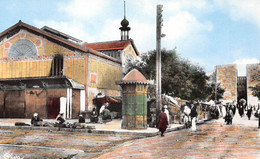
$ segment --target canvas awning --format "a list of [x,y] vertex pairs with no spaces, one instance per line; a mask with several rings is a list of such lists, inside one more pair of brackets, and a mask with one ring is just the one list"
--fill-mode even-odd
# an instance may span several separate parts
[[85,89],[84,85],[81,84],[73,80],[66,77],[47,77],[43,78],[28,78],[10,79],[1,79],[0,82],[0,90],[17,90],[36,89],[62,89],[66,88],[79,89]]
[[100,104],[109,103],[120,103],[121,101],[120,97],[107,96],[103,95],[104,96],[98,96],[92,100],[94,100],[94,102],[99,102]]

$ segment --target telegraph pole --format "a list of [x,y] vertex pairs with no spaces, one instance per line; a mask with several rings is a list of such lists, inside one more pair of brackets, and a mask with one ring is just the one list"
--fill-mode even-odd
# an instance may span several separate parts
[[215,82],[215,101],[217,101],[217,86],[218,88],[217,81],[217,76],[218,72],[217,71],[217,67],[215,67],[215,78],[214,76],[215,80],[214,78]]
[[162,33],[161,35],[162,19],[162,9],[163,5],[157,5],[157,10],[156,27],[156,124],[158,121],[158,117],[162,103],[161,96],[161,41]]

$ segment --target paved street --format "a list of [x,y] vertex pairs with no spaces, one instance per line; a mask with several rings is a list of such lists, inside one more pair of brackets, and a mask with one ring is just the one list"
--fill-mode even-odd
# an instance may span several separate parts
[[109,158],[113,159],[122,158],[251,158],[260,158],[260,131],[257,127],[257,121],[254,117],[250,122],[246,117],[241,118],[236,114],[233,125],[224,125],[224,119],[212,120],[198,126],[198,130],[193,132],[189,129],[180,130],[166,133],[165,137],[157,136],[145,138],[137,138],[137,136],[113,134],[94,134],[83,132],[49,131],[32,130],[10,129],[0,129],[0,158],[4,156],[8,156],[24,158],[71,158],[74,154],[74,159],[81,158]]
[[52,158],[54,159],[67,157],[71,155],[75,155],[74,159],[75,158],[93,158],[109,150],[113,147],[129,140],[136,139],[136,137],[127,135],[93,134],[78,132],[54,131],[50,131],[24,130],[17,129],[13,130],[6,130],[0,129],[0,157],[1,159],[7,156],[18,157],[26,159],[39,158],[43,159],[44,158]]
[[181,158],[222,158],[220,159],[229,158],[236,158],[253,159],[260,158],[260,129],[257,129],[257,121],[254,117],[252,120],[248,121],[246,117],[241,118],[236,114],[232,125],[225,125],[223,119],[215,120],[210,121],[199,126],[197,131],[193,132],[187,129],[168,133],[163,137],[158,136],[154,137],[137,140],[127,143],[123,146],[119,147],[115,149],[111,152],[103,155],[98,158],[102,159],[109,158],[109,159],[126,158],[174,158],[174,159]]

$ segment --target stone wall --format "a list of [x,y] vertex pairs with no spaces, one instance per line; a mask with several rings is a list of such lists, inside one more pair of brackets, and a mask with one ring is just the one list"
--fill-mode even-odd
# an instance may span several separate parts
[[250,88],[257,86],[255,85],[260,83],[260,63],[257,64],[247,64],[246,68],[247,70],[247,94],[248,104],[255,105],[260,104],[260,100],[258,100],[258,98],[252,95],[252,89]]
[[220,65],[216,66],[217,76],[217,83],[221,85],[219,86],[224,89],[225,89],[225,91],[223,97],[224,97],[223,100],[226,101],[237,101],[237,77],[238,73],[237,72],[237,68],[235,64],[232,64],[228,65]]

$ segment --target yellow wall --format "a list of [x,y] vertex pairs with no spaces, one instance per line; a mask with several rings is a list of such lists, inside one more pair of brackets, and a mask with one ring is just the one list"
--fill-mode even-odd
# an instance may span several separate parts
[[44,41],[45,51],[45,55],[51,55],[60,54],[67,55],[71,55],[76,54],[70,51],[71,50],[66,49],[61,46],[60,46],[48,41]]
[[[14,78],[39,77],[45,77],[50,75],[51,67],[52,63],[52,59],[49,59],[39,60],[32,59],[27,61],[9,60],[1,61],[0,64],[0,78]],[[85,84],[85,58],[65,57],[64,59],[64,67],[63,72],[64,70],[64,75],[72,79],[77,82],[82,83],[80,84]]]
[[0,78],[17,78],[36,77],[49,76],[50,71],[51,67],[51,60],[42,61],[38,61],[12,61],[0,62]]
[[85,58],[77,58],[73,57],[73,58],[68,57],[64,59],[64,74],[65,76],[70,78],[79,83],[85,85],[85,72],[86,74]]
[[132,46],[130,44],[125,50],[125,54],[128,55],[126,54],[131,54],[135,59],[137,56]]
[[98,88],[116,90],[120,90],[120,86],[116,85],[115,81],[120,81],[122,78],[122,72],[121,68],[117,66],[113,66],[113,64],[110,64],[105,61],[102,61],[96,58],[90,58],[89,61],[89,82],[91,74],[96,74],[97,78],[97,82],[95,83],[90,82],[90,87],[94,88]]
[[0,43],[0,58],[2,58],[4,53],[4,47],[3,43]]

